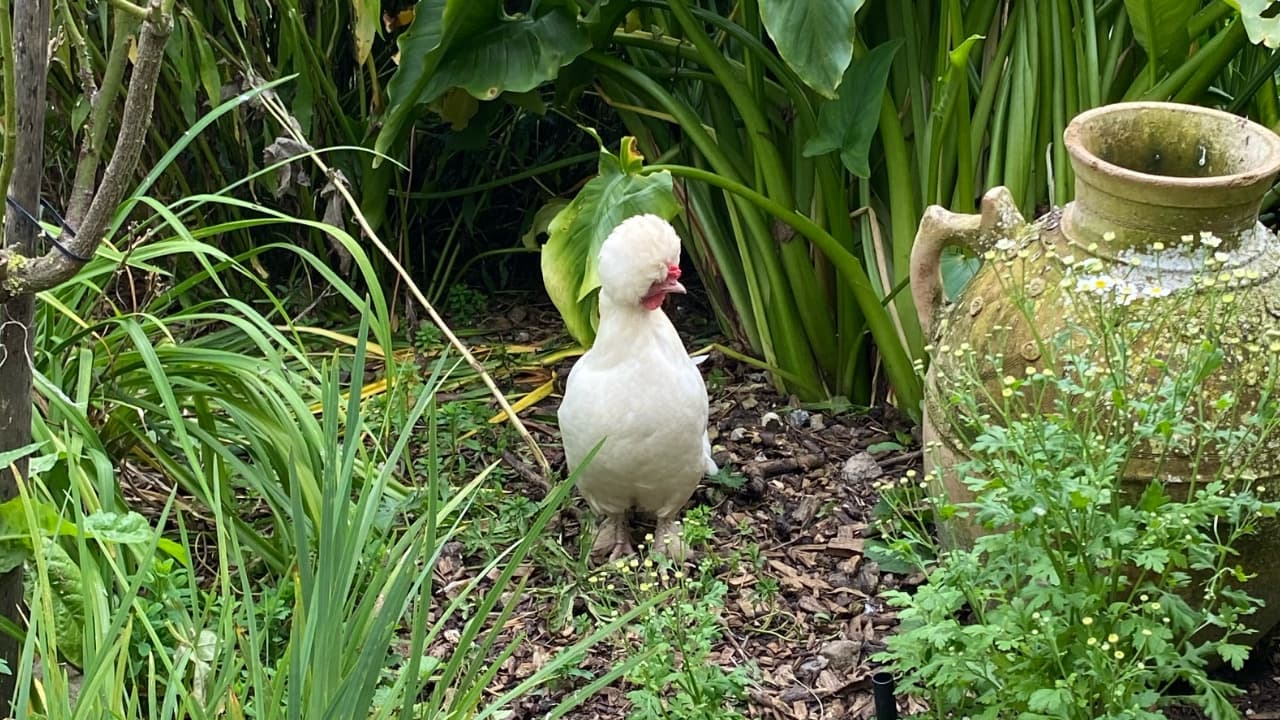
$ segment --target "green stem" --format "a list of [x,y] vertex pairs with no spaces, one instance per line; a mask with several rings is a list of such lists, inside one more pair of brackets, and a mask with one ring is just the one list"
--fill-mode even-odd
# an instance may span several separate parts
[[1190,37],[1194,39],[1233,12],[1233,8],[1226,2],[1216,2],[1209,5],[1191,17],[1187,24],[1188,33]]
[[909,357],[899,341],[892,321],[858,260],[825,231],[811,220],[747,186],[711,172],[682,165],[663,164],[646,166],[644,173],[667,171],[674,175],[711,184],[742,198],[786,223],[808,239],[824,253],[851,288],[884,361],[887,375],[897,394],[902,410],[918,417],[921,398],[921,387]]
[[[892,275],[895,284],[909,276],[911,250],[921,212],[912,177],[912,166],[905,139],[892,98],[886,92],[880,107],[879,129],[889,184],[888,193],[891,225]],[[912,296],[908,292],[895,299],[896,311],[907,341],[910,357],[924,357],[922,333]]]
[[1099,72],[1099,63],[1096,16],[1094,3],[1090,0],[1081,3],[1085,38],[1084,55],[1085,74],[1084,78],[1086,94],[1086,107],[1094,107],[1102,102],[1101,78]]
[[148,14],[148,10],[142,6],[136,5],[126,0],[110,0],[110,4],[116,9],[126,13],[139,21],[146,19]]
[[[779,363],[806,380],[800,388],[811,396],[821,395],[822,384],[809,344],[804,341],[802,320],[793,295],[787,291],[787,279],[777,259],[777,252],[769,229],[754,207],[748,203],[741,210],[742,219],[747,225],[745,234],[739,233],[750,243],[751,252],[743,254],[743,261],[758,264],[765,291],[777,289],[783,292],[770,292],[769,311],[776,314],[767,324],[779,335],[773,339]],[[732,163],[703,126],[700,119],[687,104],[676,98],[638,69],[597,51],[588,51],[583,58],[636,88],[662,107],[675,118],[687,138],[707,160],[718,175],[735,182],[739,176]]]
[[990,140],[994,142],[994,127],[989,121],[999,93],[1002,87],[1007,87],[1009,75],[1004,69],[1017,33],[1012,28],[1004,27],[994,53],[989,60],[983,73],[983,80],[973,112],[970,137],[971,153],[975,158],[981,150],[984,137],[990,134]]
[[699,60],[716,75],[741,115],[753,150],[761,167],[770,194],[783,204],[789,207],[794,205],[780,154],[769,138],[771,134],[768,121],[749,88],[734,72],[732,66],[697,23],[684,0],[671,0],[669,7],[689,39],[699,51]]
[[[620,31],[613,34],[614,41],[619,45],[657,51],[677,58],[696,62],[701,60],[701,56],[694,46],[669,37],[655,37],[649,34],[628,33]],[[696,78],[701,80],[714,79],[715,84],[719,84],[719,79],[707,72],[705,79],[701,74],[683,67],[663,68],[663,71],[674,77]],[[762,80],[767,88],[770,98],[775,99],[788,98],[788,91],[782,85],[770,78],[764,76]],[[730,61],[731,66],[739,73],[748,72],[743,65]],[[658,68],[650,68],[647,72],[654,72]]]
[[1015,74],[1011,66],[1001,73],[1000,87],[995,105],[993,119],[989,126],[990,137],[988,147],[987,172],[984,184],[987,188],[999,185],[1007,185],[1004,173],[1006,156],[1008,147],[1007,140],[1009,128],[1008,116],[1010,100],[1015,82]]
[[[692,14],[686,0],[670,0],[670,9],[686,35],[699,51],[701,61],[715,74],[741,116],[757,171],[761,175],[769,194],[785,207],[794,208],[795,204],[790,181],[777,146],[772,142],[773,133],[767,117],[750,88],[733,69]],[[775,292],[791,292],[800,310],[799,316],[810,346],[820,365],[829,376],[835,374],[837,365],[836,358],[835,332],[812,265],[805,246],[780,239],[780,255],[787,278],[787,284],[774,286]]]
[[1218,33],[1195,57],[1206,56],[1187,82],[1173,97],[1176,102],[1189,103],[1197,101],[1207,90],[1212,82],[1230,63],[1247,41],[1247,35],[1241,18],[1237,17],[1225,30]]
[[[1100,94],[1098,100],[1098,104],[1107,102],[1112,96],[1112,86],[1118,76],[1121,53],[1129,37],[1128,29],[1129,21],[1127,13],[1119,13],[1114,25],[1111,29],[1111,33],[1102,67]],[[1102,13],[1100,11],[1096,14],[1100,17]]]
[[[1246,106],[1265,84],[1274,82],[1276,73],[1280,68],[1280,51],[1272,51],[1264,65],[1251,75],[1228,107],[1228,111],[1237,114],[1243,112]],[[1269,93],[1261,97],[1266,97],[1269,103],[1274,103],[1276,99],[1274,93]]]

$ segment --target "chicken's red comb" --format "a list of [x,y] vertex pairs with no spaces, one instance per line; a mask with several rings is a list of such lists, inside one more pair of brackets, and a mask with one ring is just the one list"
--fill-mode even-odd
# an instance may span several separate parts
[[668,265],[668,280],[677,280],[681,277],[682,271],[678,264],[670,263]]

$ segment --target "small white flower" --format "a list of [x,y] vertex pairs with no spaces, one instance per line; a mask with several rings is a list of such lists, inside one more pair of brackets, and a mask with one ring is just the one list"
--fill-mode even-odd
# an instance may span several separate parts
[[996,242],[995,247],[996,250],[1007,252],[1016,248],[1016,244],[1011,238],[1001,238]]
[[1169,290],[1159,285],[1151,285],[1146,288],[1145,292],[1147,296],[1154,298],[1164,297],[1170,294]]
[[1201,232],[1200,239],[1201,244],[1207,247],[1216,248],[1221,245],[1222,240],[1210,232],[1204,231],[1206,232]]

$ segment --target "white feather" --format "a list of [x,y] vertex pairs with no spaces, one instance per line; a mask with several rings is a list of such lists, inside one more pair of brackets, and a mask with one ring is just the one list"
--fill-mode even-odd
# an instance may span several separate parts
[[705,385],[695,360],[690,358],[668,316],[660,309],[647,311],[639,302],[642,291],[666,273],[667,262],[678,262],[679,242],[669,224],[651,215],[625,221],[612,233],[601,253],[601,279],[617,281],[602,288],[599,331],[594,346],[579,359],[569,376],[558,416],[569,469],[576,469],[601,439],[605,444],[578,477],[578,489],[597,514],[619,514],[632,507],[670,518],[683,507],[705,474],[716,471],[707,434],[708,400]]

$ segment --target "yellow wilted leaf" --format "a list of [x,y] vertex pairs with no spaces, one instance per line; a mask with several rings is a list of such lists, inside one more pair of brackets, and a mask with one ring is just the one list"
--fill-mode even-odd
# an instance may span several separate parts
[[352,0],[353,10],[353,16],[352,20],[356,59],[358,63],[363,64],[369,56],[376,33],[381,0]]
[[[525,395],[516,402],[511,405],[513,411],[517,414],[546,398],[551,394],[554,384],[554,372],[551,380],[549,380]],[[496,424],[505,421],[508,417],[506,411],[501,411],[487,421],[491,424]]]
[[460,131],[466,128],[470,120],[478,112],[479,102],[467,92],[459,88],[452,88],[444,94],[440,109],[440,114],[443,119],[449,122],[452,130]]

